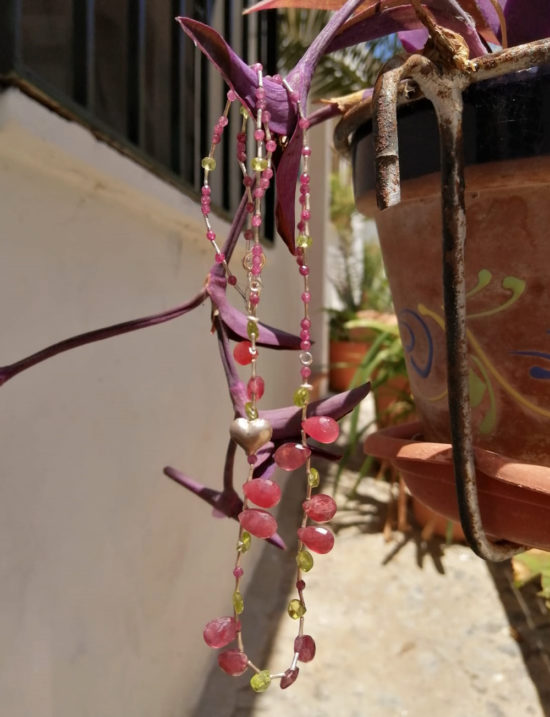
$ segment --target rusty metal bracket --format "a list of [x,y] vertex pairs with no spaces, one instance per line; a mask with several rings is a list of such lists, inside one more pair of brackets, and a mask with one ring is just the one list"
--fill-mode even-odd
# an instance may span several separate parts
[[[354,124],[361,114],[372,114],[376,159],[376,186],[378,206],[382,209],[400,202],[399,158],[397,132],[397,105],[405,102],[411,81],[419,88],[414,97],[424,96],[433,104],[437,117],[440,137],[441,193],[443,229],[442,236],[444,305],[446,326],[448,391],[455,480],[462,526],[472,549],[481,557],[490,561],[505,560],[524,548],[508,542],[493,542],[487,539],[483,527],[478,501],[469,392],[466,328],[466,294],[464,264],[464,252],[466,237],[466,217],[464,199],[464,169],[462,139],[463,91],[472,83],[550,62],[550,39],[545,39],[478,58],[472,62],[470,71],[454,68],[445,70],[422,55],[412,55],[403,64],[380,75],[370,103],[366,103],[353,115]],[[344,119],[336,135],[341,146],[347,144],[352,126]]]

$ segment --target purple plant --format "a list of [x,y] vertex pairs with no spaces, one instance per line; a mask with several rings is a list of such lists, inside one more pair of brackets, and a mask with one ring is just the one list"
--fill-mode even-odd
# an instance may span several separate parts
[[[427,32],[413,4],[393,0],[346,0],[263,0],[248,11],[288,7],[303,7],[336,10],[331,19],[287,77],[287,81],[305,109],[312,77],[321,56],[328,52],[397,32],[407,50],[414,51],[423,46]],[[229,346],[229,339],[247,339],[246,316],[230,304],[226,296],[227,282],[223,266],[215,262],[203,287],[192,299],[167,311],[102,328],[63,340],[9,365],[0,367],[0,385],[27,369],[62,352],[93,342],[162,323],[182,316],[209,299],[212,305],[221,358],[235,417],[245,416],[246,388],[238,377]],[[484,54],[502,41],[502,27],[507,26],[509,44],[515,44],[550,35],[550,14],[545,0],[499,0],[502,16],[501,20],[490,0],[426,0],[423,4],[440,26],[459,34],[468,46],[472,58]],[[295,102],[289,101],[288,90],[272,78],[264,77],[266,107],[271,116],[269,126],[273,134],[287,138],[284,148],[279,147],[273,156],[277,193],[276,217],[278,230],[290,252],[294,255],[295,196],[303,134]],[[253,112],[258,84],[258,74],[239,58],[218,33],[208,26],[188,18],[178,18],[180,25],[216,67],[243,105]],[[165,474],[198,495],[223,514],[236,519],[243,503],[233,488],[233,468],[236,444],[229,440],[221,490],[207,488],[172,467],[165,468]],[[293,406],[259,413],[273,425],[273,439],[260,451],[254,477],[267,476],[273,467],[273,452],[284,442],[299,438],[302,413],[299,408]],[[312,404],[308,408],[309,415],[324,415],[339,419],[353,409],[369,392],[369,383],[358,388]],[[258,345],[274,349],[297,350],[301,344],[298,337],[260,323]],[[246,197],[243,197],[222,250],[227,262],[230,261],[246,217]],[[339,113],[337,104],[329,104],[307,117],[311,126]],[[274,536],[272,542],[282,547],[281,538]]]

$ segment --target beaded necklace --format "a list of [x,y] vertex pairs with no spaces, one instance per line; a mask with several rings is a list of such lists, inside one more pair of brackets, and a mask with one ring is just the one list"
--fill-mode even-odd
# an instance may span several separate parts
[[[311,449],[306,441],[308,436],[321,443],[332,443],[338,436],[339,428],[335,420],[325,416],[306,416],[312,389],[310,381],[312,370],[310,300],[308,252],[312,244],[309,223],[311,217],[309,164],[311,152],[308,142],[309,121],[304,114],[298,95],[286,81],[277,76],[271,78],[285,86],[289,100],[297,109],[299,126],[302,130],[302,167],[299,179],[299,200],[301,207],[295,254],[299,273],[303,280],[301,299],[303,309],[300,321],[300,384],[294,394],[294,404],[301,409],[302,420],[301,443],[283,443],[274,453],[274,461],[279,468],[290,472],[304,467],[306,487],[302,518],[297,530],[298,542],[296,557],[296,597],[289,601],[287,613],[299,623],[290,665],[284,672],[274,673],[256,666],[245,652],[241,621],[245,605],[239,586],[244,572],[241,564],[253,538],[268,539],[277,531],[277,520],[268,510],[278,504],[282,491],[276,481],[263,477],[253,477],[258,451],[271,440],[272,429],[268,421],[260,417],[257,405],[264,392],[264,379],[256,373],[259,353],[256,343],[259,335],[258,314],[262,288],[262,274],[266,261],[261,244],[262,212],[263,199],[273,177],[272,156],[278,145],[269,128],[270,115],[266,108],[262,65],[256,64],[252,66],[258,77],[253,117],[245,106],[241,106],[241,127],[237,137],[237,160],[242,173],[247,202],[247,222],[243,234],[247,246],[242,265],[246,272],[246,288],[241,288],[218,245],[210,219],[211,199],[209,174],[216,169],[215,150],[227,125],[231,104],[238,99],[233,90],[228,91],[225,109],[215,126],[209,154],[201,160],[204,176],[201,194],[201,208],[206,228],[206,237],[214,249],[216,263],[223,265],[228,284],[235,288],[246,304],[248,341],[238,342],[232,355],[241,366],[250,366],[245,414],[234,419],[230,426],[230,436],[247,454],[248,474],[243,486],[243,508],[238,517],[240,523],[233,573],[235,581],[232,597],[233,615],[212,619],[203,630],[204,641],[212,648],[224,648],[236,640],[236,646],[218,653],[218,662],[222,670],[233,676],[240,676],[250,667],[254,673],[249,682],[255,692],[265,691],[274,679],[279,679],[281,689],[290,686],[299,676],[298,662],[306,663],[313,659],[316,649],[314,639],[304,632],[306,605],[304,594],[306,584],[302,576],[313,568],[314,560],[310,551],[321,554],[328,553],[334,545],[334,535],[323,525],[336,513],[336,504],[329,495],[312,493],[320,484],[319,472],[311,465]],[[253,125],[255,155],[250,162],[250,173],[247,167],[247,127]]]

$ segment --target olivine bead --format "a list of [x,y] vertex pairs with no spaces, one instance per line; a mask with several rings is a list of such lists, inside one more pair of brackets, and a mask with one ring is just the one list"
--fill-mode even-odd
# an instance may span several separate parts
[[266,690],[269,686],[271,682],[270,674],[268,670],[262,670],[254,675],[250,680],[250,684],[252,688],[255,692],[262,692]]

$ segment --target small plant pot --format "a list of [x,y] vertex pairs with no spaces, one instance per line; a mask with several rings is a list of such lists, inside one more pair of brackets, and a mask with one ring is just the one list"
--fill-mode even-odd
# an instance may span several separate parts
[[369,351],[370,345],[364,341],[339,341],[331,340],[329,346],[329,389],[334,392],[339,392],[347,390],[350,386],[354,378],[356,372]]
[[[478,494],[482,522],[488,537],[494,540],[508,540],[518,544],[550,551],[550,468],[518,462],[517,460],[476,447],[475,454]],[[369,454],[389,461],[399,471],[412,494],[428,507],[452,521],[459,521],[459,514],[454,479],[451,444],[422,441],[422,425],[418,422],[391,427],[367,436],[364,450]]]

